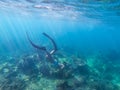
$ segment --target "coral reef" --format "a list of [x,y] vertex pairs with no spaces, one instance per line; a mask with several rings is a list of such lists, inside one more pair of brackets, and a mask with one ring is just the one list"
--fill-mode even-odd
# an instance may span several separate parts
[[[120,70],[120,65],[117,63],[111,63],[115,56],[115,54],[107,63],[106,60],[108,61],[109,55],[104,56],[106,55],[99,54],[91,56],[87,56],[84,58],[78,57],[74,55],[68,56],[59,54],[55,56],[55,60],[56,58],[59,62],[64,64],[64,68],[61,68],[56,66],[52,63],[50,63],[44,60],[39,60],[39,59],[38,55],[33,53],[34,54],[22,55],[18,57],[13,57],[9,56],[5,57],[0,57],[0,90],[119,90],[120,88],[120,78],[119,74],[120,74],[119,68]],[[118,57],[117,56],[117,60],[120,60]]]

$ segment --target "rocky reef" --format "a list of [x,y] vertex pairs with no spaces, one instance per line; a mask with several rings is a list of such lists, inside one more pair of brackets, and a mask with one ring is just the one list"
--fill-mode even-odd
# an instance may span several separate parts
[[[119,68],[120,70],[120,66],[118,63],[120,59],[120,58],[116,57],[115,53],[111,53],[108,55],[97,54],[95,55],[83,57],[79,57],[74,55],[63,55],[59,54],[54,57],[61,63],[64,64],[64,68],[61,68],[56,66],[52,63],[48,62],[44,60],[40,60],[38,54],[36,53],[32,53],[34,54],[22,55],[18,57],[6,56],[8,57],[0,57],[0,90],[120,90],[120,78],[119,74],[120,74]],[[115,62],[111,60],[114,59],[118,60],[117,63],[112,64],[114,63],[111,62]],[[114,55],[112,56],[111,56],[112,54]]]

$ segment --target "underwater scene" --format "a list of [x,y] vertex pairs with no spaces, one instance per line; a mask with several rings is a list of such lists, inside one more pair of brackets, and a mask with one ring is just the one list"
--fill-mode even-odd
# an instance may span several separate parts
[[0,90],[120,90],[120,0],[0,0]]

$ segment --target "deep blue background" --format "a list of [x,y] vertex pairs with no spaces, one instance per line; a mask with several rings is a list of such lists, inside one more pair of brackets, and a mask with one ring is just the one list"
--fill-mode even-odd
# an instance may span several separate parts
[[[76,9],[70,10],[73,13],[68,13],[69,9],[66,9],[68,10],[62,12],[60,11],[63,15],[62,18],[56,15],[60,13],[59,12],[53,16],[53,13],[58,11],[54,11],[52,14],[48,13],[47,16],[41,16],[41,14],[46,13],[51,11],[49,10],[36,11],[32,8],[34,10],[26,14],[25,11],[22,10],[18,12],[17,13],[16,8],[14,11],[14,7],[8,10],[8,7],[4,10],[3,8],[0,12],[0,54],[17,53],[21,52],[22,53],[30,52],[34,50],[30,44],[29,43],[26,36],[26,32],[28,32],[32,41],[39,45],[45,45],[49,47],[50,42],[42,34],[42,32],[45,32],[55,39],[59,48],[59,50],[63,50],[67,51],[71,53],[78,52],[90,53],[99,52],[105,52],[110,50],[114,50],[120,52],[120,19],[119,15],[120,11],[119,8],[115,9],[116,10],[110,9],[115,5],[111,5],[111,8],[105,7],[103,9],[103,6],[110,6],[108,2],[107,5],[105,4],[91,4],[85,5],[86,10],[82,9],[81,11],[77,11]],[[79,9],[80,5],[82,5],[82,3],[81,2],[79,6],[76,4],[77,9]],[[96,6],[95,7],[91,9],[91,5],[95,5]],[[62,5],[63,4],[60,4],[59,9],[61,9]],[[115,4],[117,5],[116,6],[120,3],[119,2]],[[24,12],[23,14],[20,12]],[[22,8],[17,9],[19,10]]]

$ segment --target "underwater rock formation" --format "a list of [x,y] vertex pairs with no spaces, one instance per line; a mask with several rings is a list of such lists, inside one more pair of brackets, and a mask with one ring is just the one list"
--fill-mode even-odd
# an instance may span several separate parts
[[37,75],[38,74],[38,70],[36,64],[37,64],[35,60],[35,58],[28,56],[23,58],[19,61],[18,65],[18,69],[23,73],[29,75]]
[[12,80],[10,79],[5,80],[1,85],[0,84],[1,90],[25,90],[26,84],[25,82],[19,79],[15,78],[13,79]]
[[39,69],[39,70],[42,75],[42,76],[47,77],[51,77],[50,68],[48,65],[41,65]]
[[65,82],[61,83],[56,86],[57,88],[57,90],[75,90],[71,87],[73,86],[68,85],[68,82],[67,81],[63,81]]
[[[8,62],[9,60],[2,62],[0,62],[0,89],[3,90],[43,90],[41,89],[50,90],[119,90],[120,88],[120,83],[119,85],[120,79],[118,78],[120,78],[119,74],[120,74],[119,70],[120,66],[118,63],[114,65],[111,63],[104,63],[104,60],[100,60],[102,59],[107,59],[102,57],[102,58],[95,56],[86,58],[88,59],[86,60],[82,59],[77,57],[78,58],[74,57],[60,56],[60,57],[56,55],[56,59],[57,59],[62,63],[64,64],[64,68],[60,68],[55,66],[54,64],[47,62],[39,61],[37,55],[35,54],[29,55],[29,54],[25,56],[21,56],[20,58],[14,58],[15,62]],[[8,58],[8,59],[12,60],[9,58]],[[47,82],[47,86],[46,84]]]

